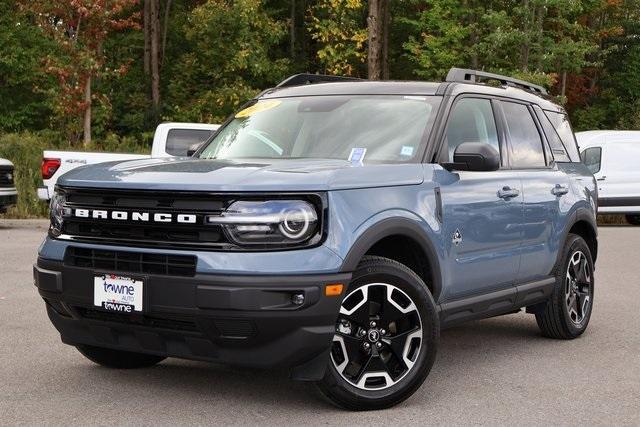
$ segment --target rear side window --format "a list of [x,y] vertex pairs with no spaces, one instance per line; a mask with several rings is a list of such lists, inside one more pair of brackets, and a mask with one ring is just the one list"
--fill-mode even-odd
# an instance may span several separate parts
[[176,156],[187,156],[187,153],[190,146],[194,144],[203,142],[209,138],[213,131],[211,130],[180,129],[171,129],[168,133],[166,145],[166,152],[171,155]]
[[546,166],[544,151],[540,134],[531,115],[530,111],[526,105],[509,102],[501,102],[506,122],[506,129],[510,143],[510,163],[512,167],[519,168],[540,168]]
[[584,150],[581,155],[581,159],[593,175],[599,172],[601,168],[601,159],[602,149],[599,147],[592,147]]
[[550,121],[557,132],[571,161],[574,162],[579,162],[580,158],[578,148],[575,137],[566,114],[545,110],[544,113]]
[[448,162],[453,162],[453,156],[456,148],[461,144],[467,142],[479,142],[491,145],[499,152],[500,152],[496,126],[490,99],[470,98],[463,98],[456,103],[451,114],[449,122],[447,126],[446,136],[448,148]]

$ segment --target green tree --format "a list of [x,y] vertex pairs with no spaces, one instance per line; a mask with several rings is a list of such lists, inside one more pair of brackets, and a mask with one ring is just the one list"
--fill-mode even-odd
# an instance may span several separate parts
[[171,70],[172,74],[167,96],[170,101],[169,118],[203,122],[221,122],[240,105],[265,88],[272,86],[286,75],[290,62],[285,58],[274,58],[273,54],[277,47],[287,35],[286,25],[271,18],[262,6],[260,0],[209,0],[189,12],[184,28],[186,47]]
[[8,2],[0,2],[0,100],[0,132],[20,131],[29,129],[34,130],[42,129],[48,125],[47,119],[51,111],[51,99],[48,94],[55,84],[54,79],[45,73],[42,66],[43,52],[53,52],[56,46],[43,36],[39,28],[26,16],[16,9]]
[[366,76],[364,64],[367,57],[366,45],[368,36],[365,21],[365,5],[363,0],[320,0],[309,8],[309,32],[316,45],[316,56],[323,73],[353,76]]

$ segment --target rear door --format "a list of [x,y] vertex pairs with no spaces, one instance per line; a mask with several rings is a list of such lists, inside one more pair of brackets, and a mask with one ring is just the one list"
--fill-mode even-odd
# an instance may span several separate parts
[[565,224],[563,217],[569,210],[570,204],[566,202],[570,189],[569,177],[557,168],[546,140],[542,125],[535,116],[533,106],[515,101],[500,101],[500,107],[505,126],[506,137],[508,144],[511,170],[517,171],[522,181],[524,210],[523,235],[521,250],[522,257],[517,278],[518,284],[541,279],[548,276],[552,269],[555,261]]
[[494,101],[487,98],[467,96],[456,101],[451,110],[439,156],[440,163],[452,162],[455,148],[465,142],[480,142],[492,145],[500,151],[503,165],[498,171],[488,172],[456,171],[451,172],[444,170],[438,175],[442,205],[442,231],[446,255],[443,267],[444,299],[452,300],[512,287],[520,262],[519,248],[522,238],[523,205],[521,182],[518,172],[508,169],[504,139],[495,116]]

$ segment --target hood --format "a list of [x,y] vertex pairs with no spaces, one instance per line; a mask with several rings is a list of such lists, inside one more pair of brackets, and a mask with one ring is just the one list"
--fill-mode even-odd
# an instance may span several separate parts
[[250,161],[210,160],[187,158],[169,158],[167,159],[150,159],[104,163],[79,167],[61,176],[58,182],[61,186],[107,188],[221,192],[324,191],[342,189],[420,184],[423,180],[423,172],[420,164],[400,164],[354,165],[347,161],[316,159],[275,159]]

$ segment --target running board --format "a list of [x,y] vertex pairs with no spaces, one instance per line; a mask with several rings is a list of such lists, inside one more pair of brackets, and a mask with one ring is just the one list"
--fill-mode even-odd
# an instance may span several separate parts
[[544,279],[523,284],[485,294],[472,296],[439,304],[441,329],[453,326],[466,321],[490,317],[511,312],[520,308],[546,301],[552,293],[555,283],[555,277],[549,277]]

